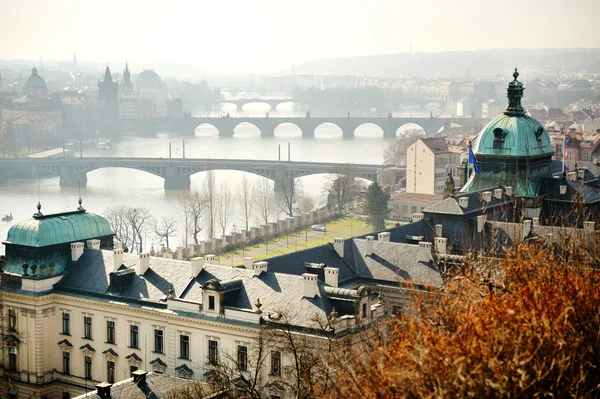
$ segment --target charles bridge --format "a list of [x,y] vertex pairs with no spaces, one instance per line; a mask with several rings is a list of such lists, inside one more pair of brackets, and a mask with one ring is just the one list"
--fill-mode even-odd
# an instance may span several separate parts
[[[59,185],[64,186],[85,186],[87,182],[87,173],[100,168],[126,168],[139,170],[164,178],[164,188],[168,190],[179,190],[190,189],[190,176],[196,173],[211,170],[230,170],[248,172],[268,178],[275,182],[275,190],[281,190],[289,188],[294,178],[315,174],[326,174],[333,173],[345,164],[314,162],[232,159],[169,158],[104,157],[73,157],[69,158],[0,158],[0,177],[51,175],[60,176]],[[377,182],[378,169],[385,168],[385,165],[358,164],[352,164],[358,177]]]
[[316,128],[322,124],[329,123],[338,126],[342,131],[343,137],[348,138],[354,137],[355,131],[359,126],[369,123],[377,125],[382,129],[384,138],[391,138],[396,137],[398,129],[407,123],[416,124],[422,127],[429,136],[435,135],[446,123],[455,123],[467,127],[477,126],[481,127],[489,120],[481,118],[390,117],[310,117],[308,112],[306,117],[238,117],[225,116],[221,117],[152,118],[144,119],[126,119],[120,120],[120,131],[134,131],[144,135],[149,135],[165,131],[193,136],[197,127],[205,124],[214,126],[219,132],[219,136],[233,136],[235,128],[242,123],[249,123],[260,129],[261,137],[274,137],[276,128],[281,124],[288,123],[296,125],[302,132],[302,137],[314,137]]

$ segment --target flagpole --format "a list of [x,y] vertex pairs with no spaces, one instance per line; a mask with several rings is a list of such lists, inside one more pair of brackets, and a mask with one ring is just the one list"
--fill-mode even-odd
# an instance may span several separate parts
[[567,147],[566,136],[566,129],[565,131],[563,127],[563,154],[562,171],[563,175],[565,172],[565,160]]

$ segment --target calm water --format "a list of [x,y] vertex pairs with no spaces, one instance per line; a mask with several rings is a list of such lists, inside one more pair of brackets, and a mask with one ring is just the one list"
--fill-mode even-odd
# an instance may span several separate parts
[[[364,125],[358,128],[354,139],[341,139],[342,131],[334,125],[320,125],[313,139],[302,139],[300,130],[295,125],[282,125],[277,129],[273,138],[261,138],[258,129],[252,125],[241,125],[236,128],[234,137],[220,138],[215,128],[201,125],[196,131],[196,136],[185,138],[186,157],[197,157],[249,159],[278,159],[278,145],[281,145],[281,159],[287,160],[287,143],[291,142],[291,159],[298,161],[320,161],[382,164],[382,154],[389,141],[383,139],[381,130],[376,125]],[[163,179],[140,171],[117,168],[105,168],[88,173],[87,187],[81,189],[82,204],[89,212],[103,214],[108,206],[121,205],[148,207],[155,217],[172,216],[179,217],[178,201],[184,193],[163,190]],[[92,147],[83,149],[83,156],[168,157],[168,144],[172,142],[172,158],[182,157],[182,138],[176,134],[162,133],[153,138],[128,137],[114,144],[112,150],[102,150]],[[38,199],[38,180],[12,180],[8,185],[0,186],[0,216],[12,212],[15,222],[28,218],[35,212]],[[51,213],[77,209],[78,188],[60,188],[57,177],[39,179],[39,196],[43,213]],[[324,187],[328,175],[313,175],[300,179],[304,193],[313,197],[316,204],[324,201]],[[226,184],[235,192],[245,172],[225,171],[216,171],[217,185]],[[268,109],[268,105],[250,104],[244,107],[244,114],[252,116],[262,116]],[[304,111],[280,106],[278,111],[271,111],[270,116],[304,116]],[[191,177],[192,189],[201,188],[205,173],[197,173]],[[4,240],[12,223],[0,222],[0,238]],[[182,237],[173,237],[171,246],[182,245]],[[260,181],[261,177],[247,173],[248,178],[253,182]],[[241,211],[235,221],[238,226],[242,226]],[[206,111],[196,110],[195,115],[207,115]],[[231,116],[244,115],[231,110]],[[218,117],[222,110],[210,114]],[[153,237],[147,237],[148,243]],[[1,246],[0,253],[5,251]]]

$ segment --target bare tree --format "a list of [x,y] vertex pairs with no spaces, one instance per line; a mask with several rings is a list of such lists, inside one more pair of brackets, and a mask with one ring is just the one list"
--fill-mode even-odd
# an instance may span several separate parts
[[359,189],[357,178],[357,171],[355,166],[350,164],[345,164],[336,167],[334,172],[330,177],[328,191],[335,201],[339,212],[342,213],[344,205],[353,199]]
[[314,208],[314,200],[311,196],[305,195],[298,200],[298,209],[301,214],[304,214],[312,212]]
[[290,217],[293,217],[294,205],[297,199],[302,193],[302,186],[299,178],[290,177],[286,172],[281,176],[275,177],[275,194],[276,202],[279,209]]
[[105,216],[116,235],[116,238],[122,243],[125,248],[133,248],[134,236],[133,230],[127,219],[128,208],[125,206],[113,206],[106,209]]
[[409,129],[395,139],[393,142],[388,145],[384,151],[384,162],[389,164],[404,165],[406,164],[406,153],[408,148],[419,139],[425,137],[425,132],[420,129]]
[[205,208],[205,216],[207,228],[206,230],[207,238],[211,239],[215,236],[215,231],[217,207],[217,195],[216,178],[213,170],[209,169],[206,175],[202,196],[204,200]]
[[152,228],[154,232],[159,239],[161,243],[164,238],[167,248],[170,248],[169,242],[169,238],[176,232],[176,221],[174,217],[162,217],[158,220],[153,220],[152,224]]
[[255,188],[246,175],[244,175],[241,182],[238,186],[237,195],[238,206],[242,211],[246,230],[250,229],[249,228],[249,221],[251,217],[254,204]]
[[188,196],[183,197],[181,204],[181,220],[185,230],[185,243],[189,243],[188,234],[192,234],[195,245],[199,244],[198,236],[202,229],[202,218],[207,207],[207,204],[205,196],[197,190],[190,192]]
[[148,225],[152,218],[149,209],[145,208],[133,207],[127,207],[126,220],[129,224],[131,228],[133,236],[133,241],[131,249],[137,248],[138,253],[143,252],[143,246],[144,236],[149,226]]
[[227,227],[229,226],[229,223],[233,217],[233,200],[231,191],[227,185],[222,182],[220,186],[219,191],[217,198],[217,209],[218,223],[221,228],[222,235],[225,235]]
[[268,179],[264,178],[257,184],[255,193],[256,209],[258,215],[261,221],[266,225],[268,225],[269,221],[276,210],[277,205],[276,202],[275,195],[271,186]]

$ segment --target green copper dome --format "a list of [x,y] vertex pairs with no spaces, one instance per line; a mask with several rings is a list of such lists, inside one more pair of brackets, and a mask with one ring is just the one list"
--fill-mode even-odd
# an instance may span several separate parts
[[31,75],[26,82],[25,87],[25,88],[32,89],[43,89],[47,88],[45,80],[42,77],[38,75],[37,70],[34,66]]
[[507,91],[509,103],[504,113],[495,118],[484,127],[473,143],[473,150],[476,155],[502,157],[523,157],[534,158],[544,156],[551,156],[554,152],[547,130],[537,120],[526,115],[525,111],[521,104],[524,88],[522,83],[517,80],[519,74],[515,67],[514,80],[509,83]]
[[11,227],[8,233],[6,244],[20,245],[32,247],[44,247],[54,245],[81,241],[114,235],[109,222],[103,217],[83,211],[68,212],[59,214],[42,215],[39,211],[32,219],[25,220],[18,223]]

